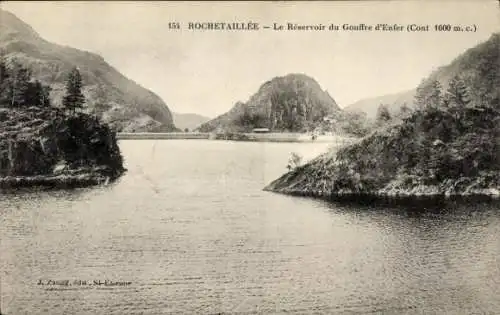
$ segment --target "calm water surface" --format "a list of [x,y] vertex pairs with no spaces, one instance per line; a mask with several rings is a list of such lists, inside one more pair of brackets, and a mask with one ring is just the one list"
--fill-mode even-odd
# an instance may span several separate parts
[[[311,157],[324,150],[325,144],[252,143],[193,140],[166,141],[128,140],[120,143],[129,171],[120,181],[106,187],[70,191],[32,192],[0,195],[0,231],[1,311],[3,315],[32,314],[274,314],[278,313],[315,314],[500,314],[500,210],[497,204],[472,204],[405,207],[342,205],[315,200],[285,196],[262,191],[263,186],[281,174],[292,151]],[[100,285],[104,280],[131,282],[127,285]],[[49,284],[49,280],[68,280],[73,285]]]

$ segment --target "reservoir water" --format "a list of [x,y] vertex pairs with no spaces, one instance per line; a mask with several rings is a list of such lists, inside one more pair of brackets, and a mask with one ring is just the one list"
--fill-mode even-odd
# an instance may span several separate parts
[[32,314],[357,314],[500,314],[500,211],[498,204],[476,203],[402,206],[362,205],[347,205],[311,199],[292,197],[261,191],[265,185],[284,172],[291,151],[309,158],[325,150],[328,144],[255,143],[198,140],[121,140],[120,145],[129,171],[117,182],[107,186],[64,191],[31,191],[0,194],[0,239],[1,313],[5,315]]

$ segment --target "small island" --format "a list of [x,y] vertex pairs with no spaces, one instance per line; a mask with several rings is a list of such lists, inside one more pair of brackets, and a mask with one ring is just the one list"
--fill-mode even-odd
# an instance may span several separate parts
[[81,91],[82,79],[79,71],[76,67],[69,73],[62,107],[52,106],[50,99],[50,87],[32,78],[30,70],[14,59],[3,58],[0,62],[0,188],[12,188],[42,186],[63,188],[72,187],[80,187],[108,183],[116,179],[125,172],[123,161],[114,131],[108,125],[101,122],[97,116],[85,111],[85,98]]

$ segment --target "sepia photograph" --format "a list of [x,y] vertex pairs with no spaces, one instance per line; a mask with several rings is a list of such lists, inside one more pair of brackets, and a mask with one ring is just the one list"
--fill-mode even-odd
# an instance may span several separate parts
[[258,314],[500,314],[500,2],[496,0],[384,1],[0,1],[0,315]]

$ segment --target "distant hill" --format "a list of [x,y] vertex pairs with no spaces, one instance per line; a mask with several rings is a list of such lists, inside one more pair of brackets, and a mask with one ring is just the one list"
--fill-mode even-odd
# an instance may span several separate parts
[[296,132],[311,130],[327,116],[340,110],[337,104],[327,91],[324,91],[314,79],[304,74],[289,74],[285,76],[275,78],[262,84],[258,91],[245,103],[237,102],[231,110],[224,114],[219,116],[212,120],[201,125],[198,129],[203,132],[220,131],[249,131],[255,128],[267,128],[276,132],[283,132],[287,131]]
[[438,80],[443,97],[452,79],[458,76],[466,84],[469,97],[471,102],[477,104],[495,104],[497,107],[500,99],[500,33],[494,33],[489,39],[466,51],[453,60],[450,64],[443,66],[431,73],[429,77],[422,81],[417,88],[417,93],[426,94],[436,81]]
[[198,114],[186,113],[177,113],[173,112],[173,120],[176,127],[182,130],[189,129],[190,131],[193,130],[198,127],[202,124],[210,120],[210,118]]
[[[342,109],[349,112],[365,113],[369,119],[375,119],[379,104],[386,104],[391,114],[398,114],[402,105],[405,104],[412,108],[415,106],[415,97],[418,91],[423,91],[430,88],[434,81],[438,81],[441,87],[441,91],[444,93],[453,77],[460,76],[469,87],[470,93],[470,97],[480,102],[489,102],[493,97],[497,97],[492,94],[499,93],[496,87],[500,86],[500,58],[499,54],[500,50],[500,34],[497,33],[492,35],[490,39],[468,50],[456,58],[450,63],[435,70],[414,89],[393,94],[364,99],[358,101]],[[493,64],[499,66],[492,69],[488,68]]]
[[44,83],[52,86],[51,97],[55,105],[60,105],[63,93],[66,77],[71,68],[78,67],[82,75],[87,105],[91,110],[99,103],[105,103],[106,111],[99,115],[117,131],[171,131],[175,129],[170,111],[160,97],[131,80],[127,78],[110,65],[100,55],[48,42],[42,38],[27,24],[9,12],[0,9],[0,53],[8,59],[15,58],[21,63],[30,67],[35,77]]
[[404,104],[412,108],[416,91],[417,90],[413,89],[407,91],[370,98],[360,100],[354,103],[343,108],[344,112],[345,111],[356,113],[365,113],[368,119],[375,119],[377,113],[378,107],[382,104],[386,105],[391,113],[392,114],[398,114],[400,107]]

